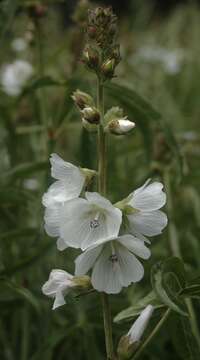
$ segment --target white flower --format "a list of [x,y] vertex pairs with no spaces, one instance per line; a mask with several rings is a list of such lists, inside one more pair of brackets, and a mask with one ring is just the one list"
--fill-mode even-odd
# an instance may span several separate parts
[[142,265],[136,256],[140,257],[144,259],[148,259],[150,255],[150,250],[146,247],[144,242],[131,235],[125,235],[100,241],[89,248],[79,256],[77,258],[75,262],[76,266],[75,275],[81,275],[86,274],[92,267],[91,283],[96,290],[108,293],[119,293],[123,287],[126,287],[133,283],[140,281],[145,273]]
[[141,338],[148,324],[154,310],[153,306],[152,305],[148,305],[141,313],[137,320],[135,321],[127,334],[127,335],[129,338],[129,343],[132,344],[136,342],[140,341]]
[[21,38],[16,38],[12,41],[11,45],[12,49],[17,52],[21,52],[25,50],[27,47],[27,43],[25,39]]
[[29,178],[29,179],[24,180],[23,184],[24,188],[29,190],[33,190],[33,191],[38,189],[40,185],[37,179],[33,178]]
[[135,127],[135,123],[130,121],[126,118],[121,118],[123,119],[115,119],[110,121],[107,126],[105,130],[116,135],[124,135],[130,131]]
[[24,85],[31,76],[33,73],[33,68],[31,64],[26,61],[22,60],[17,60],[11,64],[6,65],[3,69],[1,75],[1,81],[4,92],[11,96],[16,96],[20,94]]
[[51,154],[50,160],[51,166],[51,173],[52,177],[58,180],[52,184],[44,195],[42,201],[44,206],[49,207],[55,207],[64,203],[65,201],[70,200],[79,196],[83,188],[85,181],[85,177],[82,171],[77,167],[70,163],[66,162],[60,158],[57,154]]
[[[122,215],[121,211],[112,205],[109,200],[106,199],[97,193],[87,192],[85,194],[86,199],[79,198],[66,202],[59,212],[54,211],[54,214],[49,213],[46,217],[46,229],[50,226],[52,233],[54,232],[62,238],[66,245],[76,248],[82,248],[83,251],[89,246],[100,240],[106,239],[110,237],[117,236],[119,231],[122,219]],[[61,229],[58,234],[57,229]]]
[[159,182],[154,182],[149,185],[149,179],[143,186],[139,188],[129,195],[127,199],[127,204],[134,210],[129,213],[128,212],[127,217],[129,221],[129,230],[133,235],[137,236],[142,239],[148,241],[144,236],[154,236],[160,234],[164,228],[167,224],[167,216],[162,211],[158,210],[165,205],[166,201],[166,194],[162,191],[163,187],[163,184]]
[[73,281],[74,276],[65,271],[57,269],[55,269],[51,271],[48,281],[44,284],[42,288],[42,292],[46,295],[50,297],[55,298],[53,306],[53,310],[60,306],[64,305],[65,301],[64,296],[76,285]]

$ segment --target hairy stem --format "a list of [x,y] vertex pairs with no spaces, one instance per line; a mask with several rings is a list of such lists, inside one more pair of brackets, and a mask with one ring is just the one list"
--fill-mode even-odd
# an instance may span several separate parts
[[[98,79],[97,94],[97,106],[99,110],[100,114],[100,119],[101,119],[98,130],[98,176],[99,174],[98,183],[98,189],[100,194],[105,195],[106,191],[106,136],[104,132],[103,124],[104,112],[104,92],[103,85],[100,79]],[[107,360],[114,360],[113,342],[112,335],[112,323],[111,314],[108,295],[105,293],[101,294],[102,301],[104,324],[105,340],[106,346]]]

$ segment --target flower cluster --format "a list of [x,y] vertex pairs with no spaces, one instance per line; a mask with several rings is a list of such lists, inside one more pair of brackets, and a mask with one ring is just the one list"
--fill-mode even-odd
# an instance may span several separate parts
[[116,41],[117,27],[117,17],[114,15],[111,7],[103,8],[99,7],[93,10],[89,10],[88,15],[88,22],[86,30],[87,38],[87,43],[83,52],[83,62],[87,67],[89,69],[93,71],[104,81],[114,78],[115,69],[121,60],[120,53],[119,45]]
[[[43,196],[43,204],[45,208],[45,229],[49,235],[57,238],[57,246],[60,251],[70,247],[81,249],[82,253],[75,259],[75,277],[64,276],[62,271],[56,273],[56,282],[52,273],[49,280],[43,288],[44,293],[50,296],[57,296],[62,306],[64,293],[75,284],[75,279],[83,276],[91,270],[91,285],[98,291],[109,293],[119,293],[121,289],[141,280],[144,273],[143,266],[138,258],[145,259],[150,258],[150,251],[147,245],[150,241],[146,238],[160,234],[167,223],[167,217],[160,209],[166,203],[166,196],[163,190],[163,185],[159,182],[150,183],[149,179],[143,186],[133,192],[125,199],[113,205],[110,201],[96,192],[85,191],[85,184],[94,176],[94,171],[77,167],[63,160],[57,154],[51,154],[51,176],[56,179]],[[53,291],[47,289],[53,284]],[[65,290],[60,297],[61,288]]]

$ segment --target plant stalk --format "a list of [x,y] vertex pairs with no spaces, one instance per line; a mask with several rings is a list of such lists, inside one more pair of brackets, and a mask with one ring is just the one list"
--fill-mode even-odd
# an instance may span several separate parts
[[[104,114],[104,93],[103,84],[101,83],[101,79],[98,78],[97,87],[97,106],[100,113],[100,123],[98,129],[98,190],[100,194],[105,195],[106,193],[106,136],[104,130],[103,124]],[[109,299],[108,295],[105,293],[101,293],[103,313],[104,323],[105,340],[106,346],[107,360],[114,360],[115,356],[114,355],[113,345],[112,330],[112,323]]]

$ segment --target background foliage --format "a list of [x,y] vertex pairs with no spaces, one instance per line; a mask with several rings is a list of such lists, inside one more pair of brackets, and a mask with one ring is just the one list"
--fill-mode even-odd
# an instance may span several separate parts
[[[57,152],[66,160],[84,167],[96,168],[96,138],[82,129],[78,113],[72,104],[71,93],[77,88],[96,94],[93,74],[88,74],[79,60],[84,36],[79,12],[73,17],[73,7],[70,3],[71,13],[64,12],[68,5],[61,1],[50,1],[40,6],[44,13],[35,13],[34,1],[2,0],[0,10],[1,66],[13,62],[16,58],[27,59],[34,66],[34,74],[18,97],[10,97],[0,87],[0,160],[1,164],[0,185],[0,358],[7,360],[102,359],[104,355],[104,342],[100,301],[96,294],[75,298],[67,298],[67,305],[53,312],[51,300],[42,295],[41,286],[47,279],[51,268],[63,268],[73,273],[74,267],[73,260],[77,252],[71,250],[60,253],[56,250],[55,241],[44,233],[41,199],[43,193],[51,182],[49,160],[50,152]],[[168,228],[160,237],[152,241],[152,258],[145,264],[145,277],[139,285],[130,287],[117,296],[111,296],[113,314],[115,318],[114,335],[117,340],[129,327],[133,319],[148,301],[150,292],[158,308],[152,321],[151,328],[170,299],[163,299],[159,278],[168,265],[153,268],[152,285],[150,281],[150,270],[155,263],[165,259],[171,255],[183,258],[185,265],[184,282],[185,292],[191,295],[198,322],[200,322],[199,288],[191,288],[193,279],[198,278],[193,284],[198,285],[200,269],[200,244],[199,240],[200,212],[199,184],[200,178],[200,139],[199,135],[200,57],[200,9],[193,1],[186,5],[179,5],[164,18],[146,1],[130,1],[129,11],[118,14],[119,20],[122,61],[118,68],[118,77],[106,87],[106,108],[121,104],[130,119],[136,122],[135,132],[125,139],[110,137],[108,147],[108,192],[111,200],[116,201],[125,196],[149,177],[164,181],[168,197],[167,212],[170,220]],[[149,346],[143,356],[143,360],[172,359],[199,359],[199,355],[186,318],[173,311],[168,321],[154,341]],[[15,52],[11,46],[13,38],[27,38],[27,48],[21,53]],[[172,263],[179,280],[181,271],[179,265]],[[173,297],[172,302],[184,311],[178,300]],[[151,285],[161,298],[155,300]],[[128,307],[125,313],[116,314]]]

